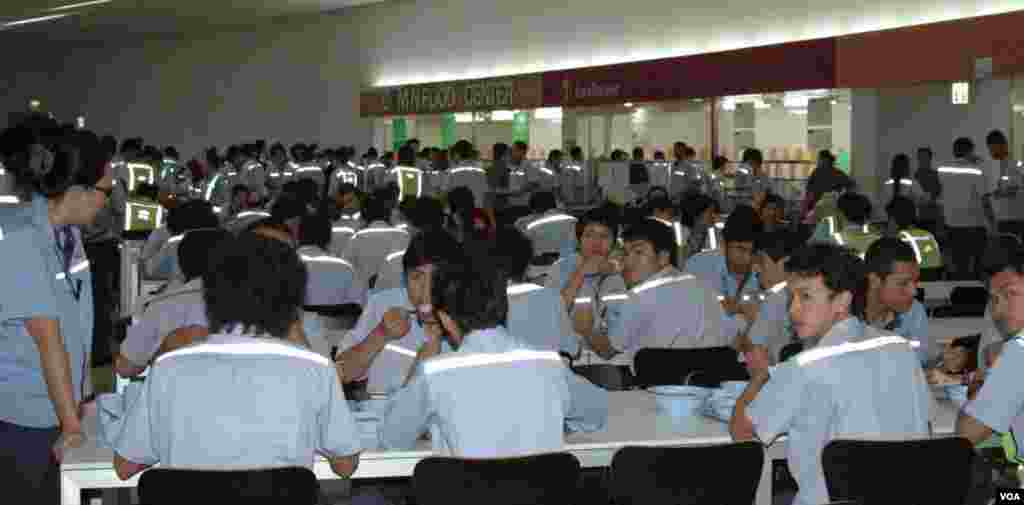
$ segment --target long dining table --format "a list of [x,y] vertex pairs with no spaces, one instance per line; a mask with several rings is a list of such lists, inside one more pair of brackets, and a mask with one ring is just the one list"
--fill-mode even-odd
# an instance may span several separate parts
[[[713,418],[701,416],[676,419],[657,413],[653,394],[643,391],[609,392],[609,418],[606,428],[598,432],[568,434],[564,449],[577,457],[584,468],[608,467],[616,451],[625,446],[700,446],[731,443],[726,423]],[[85,445],[68,452],[60,467],[63,505],[81,505],[81,490],[136,487],[139,475],[123,482],[116,476],[112,462],[112,450],[98,442],[96,417],[90,416],[84,420],[88,435]],[[359,466],[352,479],[411,477],[416,464],[433,453],[425,440],[415,450],[395,451],[367,450],[361,454]],[[784,435],[766,448],[767,455],[755,501],[755,505],[772,505],[772,460],[784,459],[786,441]],[[957,409],[951,402],[938,399],[933,417],[934,436],[947,436],[953,433]],[[338,479],[324,459],[318,457],[313,469],[318,479],[326,480]]]

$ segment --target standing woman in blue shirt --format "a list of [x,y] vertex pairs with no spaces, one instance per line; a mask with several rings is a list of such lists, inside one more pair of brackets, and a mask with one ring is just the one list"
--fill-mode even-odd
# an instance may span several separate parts
[[105,174],[94,186],[73,185],[83,153],[56,130],[36,130],[20,127],[0,133],[0,157],[15,180],[15,187],[23,205],[0,209],[0,277],[6,285],[0,292],[0,480],[9,494],[26,503],[56,503],[60,489],[57,464],[66,449],[78,447],[84,439],[80,416],[80,404],[87,389],[93,326],[93,303],[90,272],[78,228],[91,223],[111,193],[111,178]]

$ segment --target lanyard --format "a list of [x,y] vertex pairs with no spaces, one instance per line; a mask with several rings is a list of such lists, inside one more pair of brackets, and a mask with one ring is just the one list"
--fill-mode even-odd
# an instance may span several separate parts
[[[63,234],[57,227],[53,228],[55,241],[55,251],[60,262],[62,271],[62,275],[69,289],[70,294],[73,296],[76,302],[80,301],[82,287],[82,283],[81,279],[74,280],[71,278],[70,265],[71,260],[74,254],[74,250],[77,246],[72,230],[69,226],[63,228]],[[62,244],[61,235],[65,236]]]

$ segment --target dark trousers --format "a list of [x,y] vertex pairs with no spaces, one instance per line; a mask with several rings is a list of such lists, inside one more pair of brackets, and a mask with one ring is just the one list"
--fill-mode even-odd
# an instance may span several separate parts
[[0,480],[3,484],[3,492],[11,503],[40,504],[60,503],[60,491],[59,468],[52,453],[52,447],[60,435],[58,428],[31,428],[0,421]]
[[978,278],[978,267],[987,242],[987,230],[982,227],[956,227],[946,226],[946,243],[942,246],[950,250],[954,269],[951,275],[959,280],[969,280]]
[[120,284],[120,251],[118,241],[111,240],[85,244],[85,251],[90,263],[94,306],[94,323],[92,361],[93,366],[102,366],[112,362],[114,349],[119,340],[115,334],[115,322],[118,318]]

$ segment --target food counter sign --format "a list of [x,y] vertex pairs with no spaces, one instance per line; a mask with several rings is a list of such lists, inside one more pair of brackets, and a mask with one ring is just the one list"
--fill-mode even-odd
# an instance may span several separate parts
[[415,86],[399,88],[396,92],[396,108],[398,113],[434,112],[450,110],[456,108],[456,91],[454,85],[443,85],[441,86]]
[[513,108],[513,91],[514,85],[510,82],[498,82],[496,83],[481,83],[466,85],[465,92],[464,107],[467,109],[490,109]]

